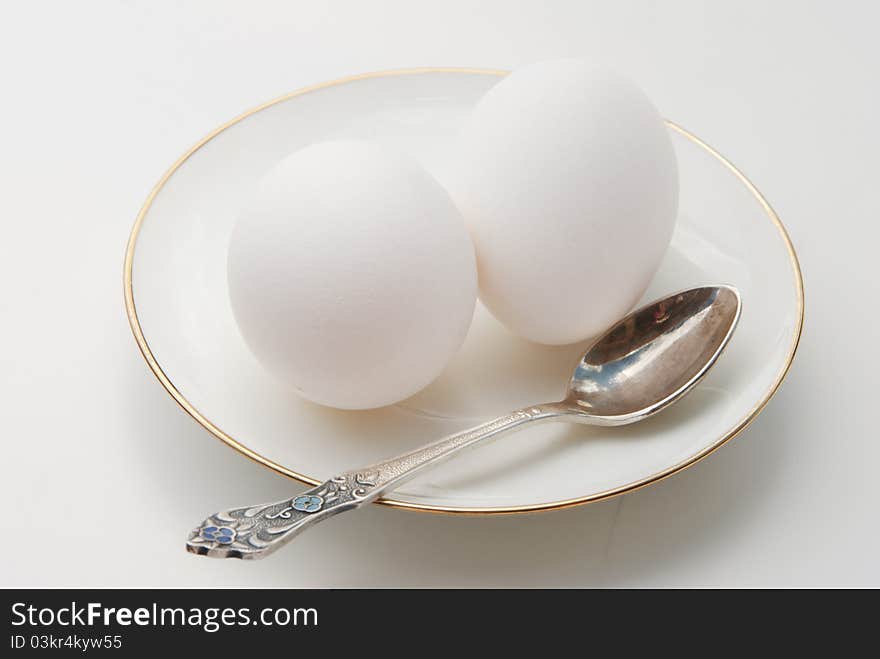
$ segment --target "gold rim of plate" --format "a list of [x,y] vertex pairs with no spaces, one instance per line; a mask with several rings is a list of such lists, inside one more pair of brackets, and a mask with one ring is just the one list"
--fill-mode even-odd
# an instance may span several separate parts
[[[126,248],[123,278],[126,310],[130,326],[140,350],[154,375],[177,403],[193,418],[214,436],[243,455],[275,472],[308,485],[318,485],[321,481],[283,466],[252,450],[226,433],[192,405],[167,376],[151,351],[138,319],[132,281],[133,261],[139,233],[151,205],[165,184],[183,163],[208,142],[231,126],[271,106],[318,90],[359,80],[389,76],[431,73],[454,73],[504,76],[510,72],[502,70],[446,67],[426,67],[366,73],[342,78],[302,88],[248,110],[211,132],[181,156],[164,174],[149,194],[137,216]],[[426,512],[472,515],[512,514],[560,509],[603,500],[645,487],[692,466],[741,432],[753,421],[776,392],[787,374],[798,347],[804,320],[804,298],[803,279],[797,255],[784,225],[766,200],[746,176],[716,150],[680,126],[667,120],[668,126],[704,149],[718,160],[738,178],[758,201],[782,238],[788,252],[795,282],[798,310],[797,326],[790,345],[786,362],[756,406],[726,433],[702,451],[660,472],[625,485],[588,495],[558,501],[506,507],[459,507],[412,503],[389,498],[378,499],[377,503],[397,508]]]

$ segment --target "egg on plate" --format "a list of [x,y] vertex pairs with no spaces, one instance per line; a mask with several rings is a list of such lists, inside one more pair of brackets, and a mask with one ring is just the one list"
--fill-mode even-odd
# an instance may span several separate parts
[[339,408],[360,409],[388,405],[416,393],[439,374],[465,338],[474,311],[477,282],[474,250],[462,219],[446,190],[411,157],[364,141],[337,141],[311,145],[287,157],[266,174],[249,205],[242,211],[231,236],[228,257],[228,284],[233,313],[244,339],[261,363],[311,401]]
[[478,260],[480,298],[492,313],[513,332],[541,344],[568,344],[596,335],[628,312],[642,296],[662,260],[673,231],[677,210],[678,186],[676,159],[666,125],[646,95],[629,80],[580,59],[539,62],[514,72],[491,89],[478,104],[460,136],[455,177],[447,183],[473,237]]

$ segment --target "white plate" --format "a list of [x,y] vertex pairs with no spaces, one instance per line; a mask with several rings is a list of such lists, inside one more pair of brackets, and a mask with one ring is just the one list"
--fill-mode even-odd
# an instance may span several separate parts
[[[425,391],[397,406],[369,412],[336,411],[307,403],[286,390],[260,367],[243,343],[232,316],[226,290],[226,246],[236,214],[252,186],[274,162],[309,143],[342,137],[381,140],[413,153],[442,181],[451,165],[447,155],[451,138],[476,101],[504,74],[496,71],[425,69],[361,75],[304,89],[245,113],[211,134],[174,164],[148,198],[136,222],[126,256],[126,301],[133,332],[152,370],[171,395],[206,429],[244,454],[281,473],[313,485],[345,468],[357,467],[393,455],[513,409],[560,396],[584,345],[552,348],[532,345],[511,335],[479,306],[466,344],[442,376]],[[740,288],[744,306],[741,321],[729,347],[704,382],[679,404],[649,421],[621,428],[592,428],[559,424],[540,425],[450,461],[403,486],[385,503],[421,510],[476,513],[530,511],[583,503],[634,489],[686,467],[724,443],[753,419],[779,386],[795,354],[803,319],[802,281],[795,253],[781,223],[755,188],[726,160],[692,135],[670,123],[681,179],[680,214],[671,247],[645,299],[701,284],[730,283]]]

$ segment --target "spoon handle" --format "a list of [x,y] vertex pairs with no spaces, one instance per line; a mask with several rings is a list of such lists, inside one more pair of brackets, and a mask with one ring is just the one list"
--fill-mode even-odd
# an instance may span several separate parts
[[213,557],[251,559],[264,557],[282,546],[307,527],[333,515],[373,501],[411,478],[424,469],[431,467],[464,449],[518,428],[529,422],[551,419],[565,413],[556,403],[522,409],[402,455],[361,469],[344,472],[297,496],[278,502],[232,509],[212,515],[190,533],[186,546],[189,552]]

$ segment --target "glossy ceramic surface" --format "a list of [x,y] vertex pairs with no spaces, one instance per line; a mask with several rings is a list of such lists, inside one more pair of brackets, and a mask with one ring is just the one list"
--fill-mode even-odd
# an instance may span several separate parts
[[[535,401],[558,399],[586,343],[562,347],[540,347],[512,336],[479,306],[465,345],[441,377],[425,390],[397,406],[368,412],[337,411],[304,402],[261,369],[242,341],[231,313],[226,288],[226,247],[237,210],[263,172],[281,157],[312,142],[341,137],[379,139],[415,154],[442,182],[450,170],[449,146],[458,126],[479,97],[497,80],[501,72],[433,69],[358,76],[297,92],[243,115],[212,134],[174,165],[148,199],[135,226],[126,259],[126,299],[134,334],[149,364],[167,390],[203,426],[241,452],[275,470],[314,485],[340,470],[397,454]],[[683,402],[642,423],[613,429],[545,423],[458,458],[403,485],[386,503],[422,510],[474,513],[536,511],[596,500],[645,485],[695,462],[741,430],[774,394],[794,357],[803,319],[802,281],[794,251],[778,219],[754,187],[719,155],[686,131],[670,124],[681,177],[680,213],[672,244],[644,300],[701,284],[732,283],[742,292],[743,310],[737,333],[711,373]]]

